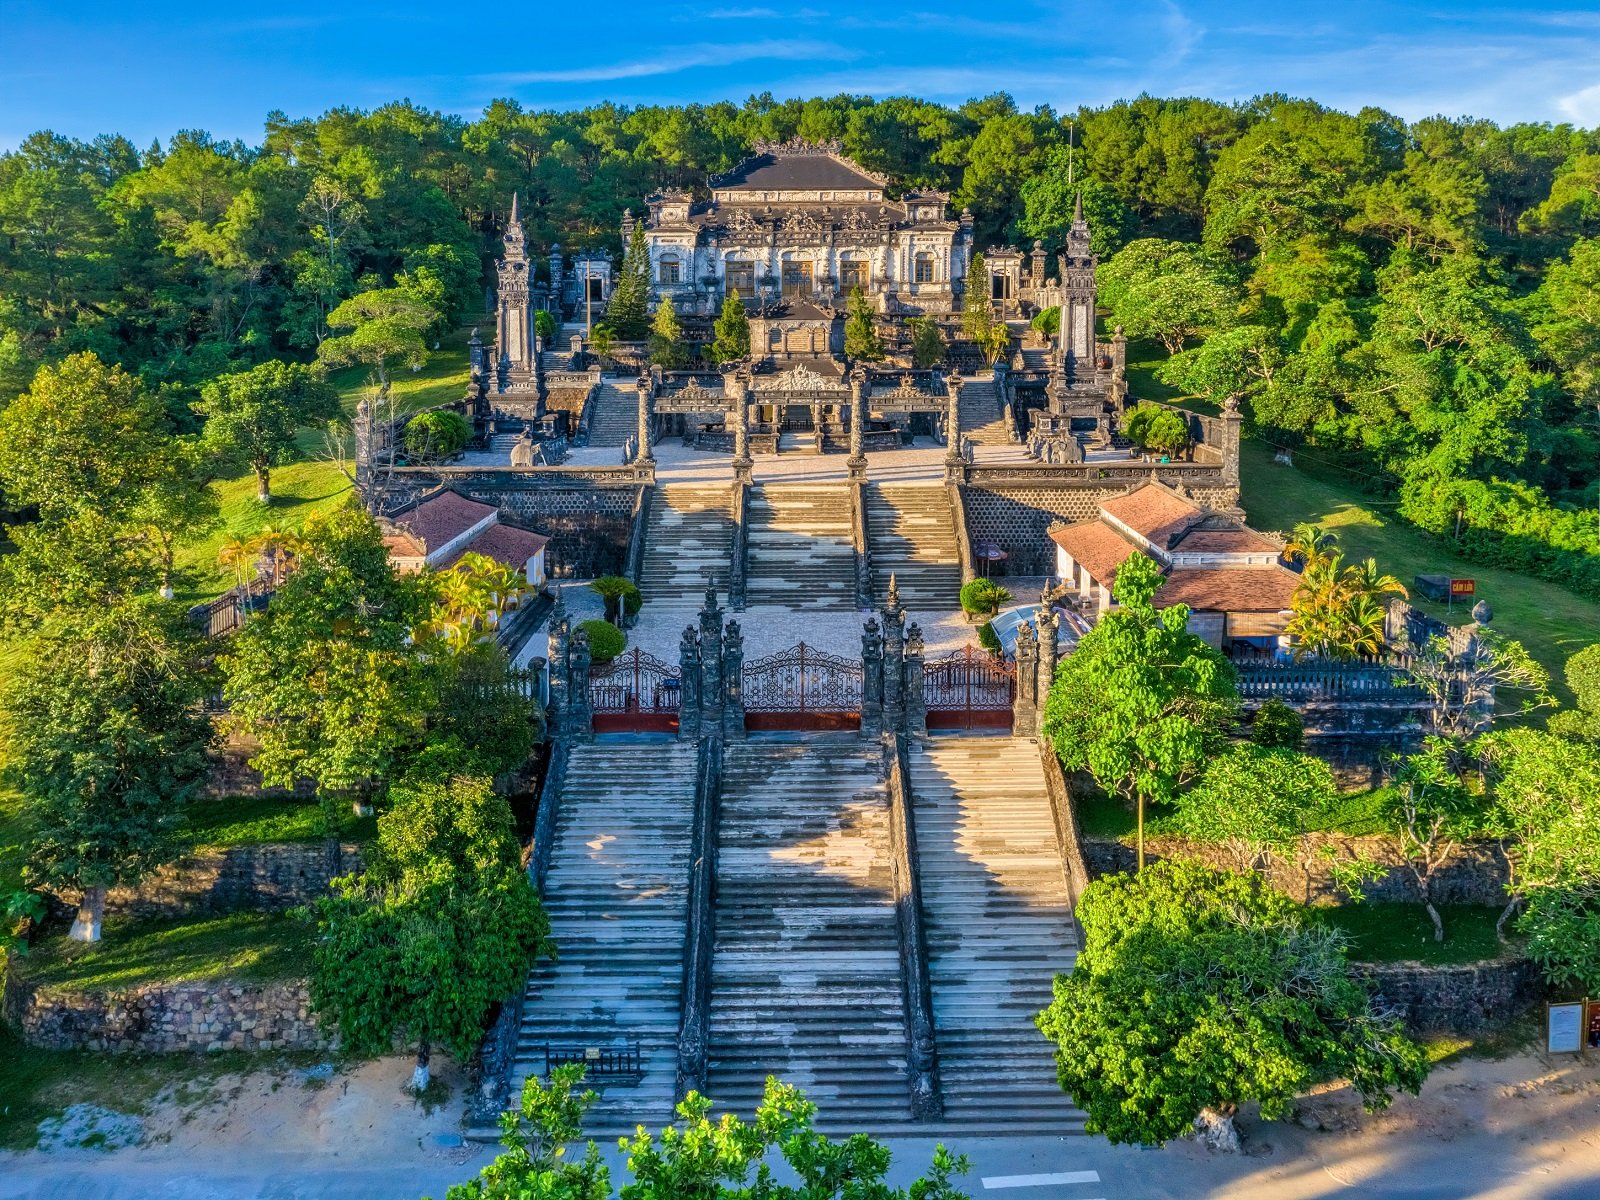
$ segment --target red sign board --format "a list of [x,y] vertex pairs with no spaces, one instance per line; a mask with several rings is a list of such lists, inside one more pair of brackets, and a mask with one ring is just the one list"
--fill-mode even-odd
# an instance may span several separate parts
[[1450,591],[1452,596],[1469,596],[1475,594],[1475,580],[1468,578],[1453,578],[1450,582]]

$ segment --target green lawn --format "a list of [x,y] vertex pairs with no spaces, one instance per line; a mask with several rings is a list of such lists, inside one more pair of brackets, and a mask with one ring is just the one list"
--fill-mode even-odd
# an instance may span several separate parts
[[1422,904],[1365,903],[1308,909],[1312,918],[1342,930],[1350,937],[1350,958],[1355,961],[1379,963],[1417,961],[1435,965],[1463,964],[1498,958],[1506,951],[1495,936],[1495,925],[1501,910],[1497,906],[1440,905],[1446,936],[1444,943],[1434,942],[1431,923]]
[[[1315,522],[1336,532],[1347,558],[1376,557],[1381,567],[1408,584],[1417,573],[1439,573],[1476,578],[1479,597],[1494,609],[1494,627],[1519,640],[1551,672],[1563,702],[1570,702],[1561,673],[1567,657],[1600,638],[1600,603],[1587,600],[1559,586],[1507,570],[1474,565],[1457,556],[1430,535],[1398,519],[1391,505],[1364,494],[1354,485],[1275,462],[1272,449],[1261,441],[1245,440],[1241,456],[1242,502],[1250,523],[1257,528],[1289,532],[1297,523]],[[1444,606],[1412,594],[1411,602],[1431,614],[1462,625],[1471,619],[1462,606],[1447,614]]]
[[[317,842],[327,836],[322,808],[315,800],[268,796],[251,796],[198,802],[188,809],[184,838],[196,846],[225,847],[271,842]],[[367,841],[375,834],[375,818],[356,818],[347,806],[337,809],[339,824],[334,834],[345,840]]]
[[1363,791],[1338,795],[1327,808],[1308,817],[1307,826],[1312,831],[1344,834],[1350,836],[1370,836],[1384,833],[1387,829],[1383,812],[1390,790],[1385,787]]
[[20,965],[29,980],[43,985],[77,991],[130,987],[147,983],[192,981],[223,978],[244,982],[263,983],[307,977],[315,928],[308,922],[287,915],[242,912],[218,916],[136,921],[123,918],[107,918],[101,943],[89,944],[72,942],[61,933],[35,944]]
[[[264,507],[257,501],[254,476],[249,471],[211,485],[220,507],[220,526],[182,545],[177,555],[178,565],[187,575],[187,586],[181,587],[181,597],[195,604],[213,598],[237,583],[232,570],[221,566],[216,559],[224,544],[234,538],[247,539],[269,526],[298,531],[308,519],[336,508],[347,500],[353,488],[347,476],[326,457],[324,434],[307,429],[298,439],[300,460],[271,470],[272,503]],[[391,386],[400,412],[407,413],[461,398],[468,379],[466,342],[470,331],[460,330],[448,336],[426,366],[415,375],[405,371]],[[367,368],[351,368],[332,373],[330,379],[340,389],[346,413],[353,413],[362,393],[368,389]]]

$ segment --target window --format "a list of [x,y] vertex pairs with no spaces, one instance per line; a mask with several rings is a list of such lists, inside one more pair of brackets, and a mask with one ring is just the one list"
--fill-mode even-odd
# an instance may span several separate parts
[[913,279],[915,283],[934,283],[934,263],[932,255],[927,253],[918,253],[914,260],[914,272]]
[[781,278],[783,294],[787,296],[808,293],[812,290],[812,264],[808,261],[783,261],[781,269]]
[[679,259],[675,257],[666,257],[660,260],[659,269],[659,282],[664,285],[674,285],[681,282],[681,264]]
[[729,292],[748,298],[755,297],[755,284],[754,263],[746,261],[727,261],[726,266],[726,285]]
[[862,260],[845,260],[840,263],[840,281],[841,289],[847,293],[856,287],[867,288],[869,281],[868,264]]

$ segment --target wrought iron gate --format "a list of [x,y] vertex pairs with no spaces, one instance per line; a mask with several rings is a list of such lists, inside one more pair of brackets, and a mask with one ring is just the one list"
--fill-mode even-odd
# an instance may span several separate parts
[[594,732],[672,732],[678,730],[681,680],[679,671],[636,646],[608,664],[590,668],[589,686]]
[[742,697],[748,730],[826,730],[859,728],[862,691],[862,668],[861,663],[818,651],[802,642],[795,647],[745,665],[742,678]]
[[923,682],[928,728],[935,729],[1011,728],[1015,688],[1015,666],[989,653],[969,645],[944,658],[925,663]]

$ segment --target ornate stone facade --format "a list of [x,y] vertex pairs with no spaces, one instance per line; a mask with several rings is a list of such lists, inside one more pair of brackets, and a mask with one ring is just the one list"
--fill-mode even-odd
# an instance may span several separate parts
[[787,298],[840,307],[853,288],[860,285],[883,312],[948,314],[956,308],[972,240],[971,215],[949,220],[946,194],[916,190],[890,200],[885,179],[842,156],[838,143],[756,143],[753,154],[728,173],[709,180],[709,200],[697,200],[687,191],[669,190],[649,196],[646,223],[654,298],[670,296],[683,313],[713,314],[728,291],[763,302]]

